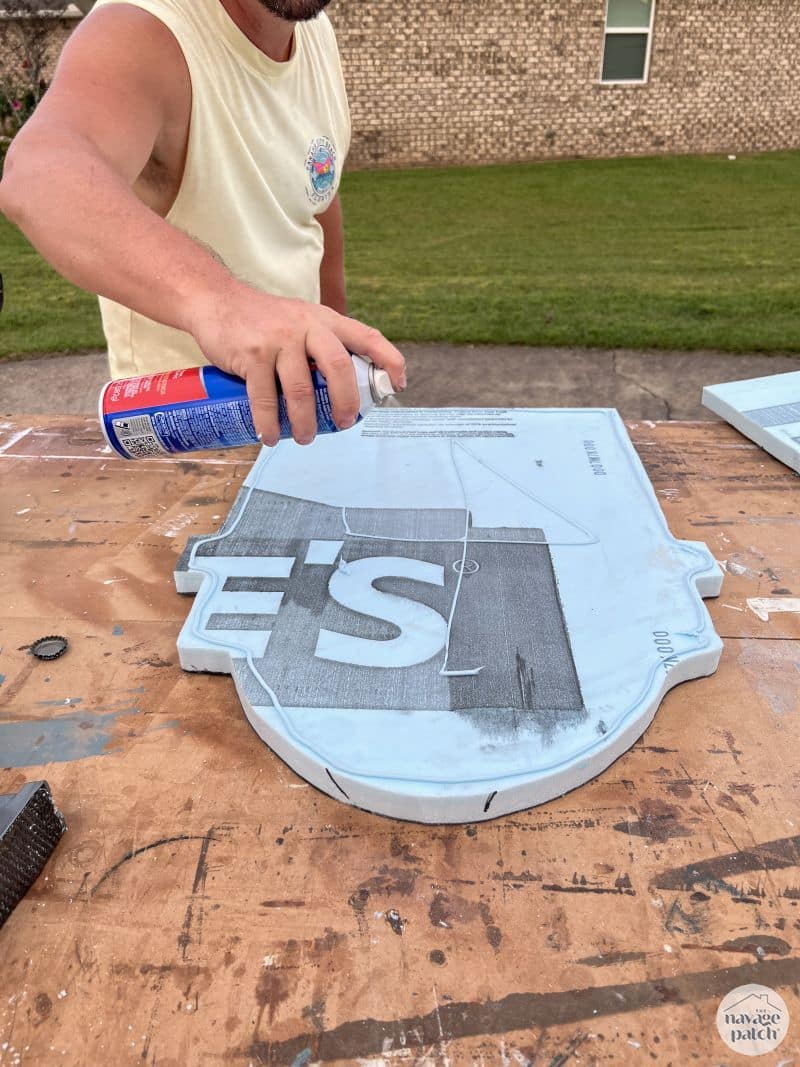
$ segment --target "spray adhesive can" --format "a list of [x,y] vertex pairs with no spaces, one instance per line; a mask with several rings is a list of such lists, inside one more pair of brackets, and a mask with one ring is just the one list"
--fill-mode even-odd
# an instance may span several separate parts
[[[100,424],[107,442],[119,456],[131,459],[151,457],[209,449],[229,448],[258,443],[244,381],[209,365],[113,381],[104,386],[99,401]],[[353,360],[361,402],[358,421],[394,392],[388,373],[364,358],[354,355]],[[336,432],[326,380],[313,362],[310,367],[316,398],[317,433]],[[281,439],[292,436],[284,397],[277,381]]]

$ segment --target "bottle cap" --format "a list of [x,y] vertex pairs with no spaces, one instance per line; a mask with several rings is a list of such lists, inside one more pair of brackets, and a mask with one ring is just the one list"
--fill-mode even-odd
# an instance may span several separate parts
[[69,643],[67,638],[59,635],[49,635],[41,638],[31,644],[29,651],[38,659],[47,661],[54,660],[62,656],[67,650]]

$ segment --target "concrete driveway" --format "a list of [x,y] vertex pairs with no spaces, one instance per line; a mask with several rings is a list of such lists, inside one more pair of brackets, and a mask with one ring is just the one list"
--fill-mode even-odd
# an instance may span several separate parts
[[[699,405],[703,385],[800,369],[800,356],[728,354],[715,352],[611,351],[588,349],[557,349],[502,346],[462,346],[409,343],[401,346],[408,359],[409,386],[402,398],[403,406],[558,407],[616,407],[626,419],[689,420],[714,418]],[[0,364],[0,412],[18,414],[94,414],[99,390],[108,377],[104,353],[83,355],[53,356]]]

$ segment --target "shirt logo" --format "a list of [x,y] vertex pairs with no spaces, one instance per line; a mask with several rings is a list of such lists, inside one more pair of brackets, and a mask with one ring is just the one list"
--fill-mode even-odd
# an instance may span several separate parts
[[306,159],[305,166],[309,181],[307,190],[310,200],[315,204],[319,204],[327,200],[335,187],[337,174],[336,165],[336,148],[328,138],[318,137],[312,141]]

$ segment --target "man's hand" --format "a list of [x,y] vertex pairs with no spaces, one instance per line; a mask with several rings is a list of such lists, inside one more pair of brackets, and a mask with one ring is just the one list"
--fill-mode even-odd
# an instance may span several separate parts
[[200,308],[190,330],[207,359],[223,370],[245,379],[256,430],[264,444],[275,445],[279,438],[277,379],[285,396],[294,438],[300,445],[312,442],[317,428],[315,397],[308,361],[313,359],[328,383],[335,422],[342,430],[354,425],[359,413],[359,396],[350,352],[365,356],[388,372],[396,391],[405,388],[405,360],[399,351],[378,331],[321,305],[271,296],[233,280],[211,305]]

